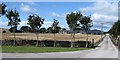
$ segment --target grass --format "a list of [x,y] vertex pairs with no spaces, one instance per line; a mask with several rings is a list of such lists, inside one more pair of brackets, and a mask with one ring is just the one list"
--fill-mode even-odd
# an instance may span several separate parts
[[[83,50],[87,50],[91,48],[67,48],[63,47],[65,48],[61,47],[41,47],[27,46],[2,46],[2,52],[5,53],[38,53],[51,52],[60,52],[73,51]],[[0,49],[1,51],[1,47]]]
[[2,52],[2,47],[0,45],[0,52]]
[[101,42],[102,42],[105,37],[105,36],[102,38],[93,45],[97,47]]

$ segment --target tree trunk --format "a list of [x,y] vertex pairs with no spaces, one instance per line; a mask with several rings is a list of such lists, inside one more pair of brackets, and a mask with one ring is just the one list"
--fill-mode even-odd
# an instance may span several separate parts
[[15,47],[16,43],[15,32],[15,28],[14,31],[14,40],[13,44]]
[[37,39],[36,47],[37,45],[38,47],[39,42]]
[[86,49],[88,46],[88,32],[86,31],[87,36],[85,37],[87,37],[86,42]]
[[56,47],[56,43],[55,36],[55,32],[54,34],[54,47]]
[[[75,42],[75,30],[73,33],[73,39]],[[74,41],[73,43],[73,48],[74,46]]]
[[75,44],[73,42],[74,38],[73,29],[72,27],[72,31],[71,36],[72,36],[71,43],[71,48],[75,47],[73,45]]
[[36,33],[37,39],[36,45],[37,47],[39,43],[38,39],[39,33]]
[[91,46],[93,49],[94,45],[94,39],[92,39],[92,46]]

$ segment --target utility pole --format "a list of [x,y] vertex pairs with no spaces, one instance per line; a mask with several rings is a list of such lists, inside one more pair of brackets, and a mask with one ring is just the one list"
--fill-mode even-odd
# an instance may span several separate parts
[[104,23],[101,23],[101,40],[103,36],[103,27]]

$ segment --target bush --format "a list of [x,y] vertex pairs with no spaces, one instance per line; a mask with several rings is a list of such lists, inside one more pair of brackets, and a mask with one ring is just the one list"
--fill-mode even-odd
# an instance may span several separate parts
[[2,33],[6,33],[5,29]]

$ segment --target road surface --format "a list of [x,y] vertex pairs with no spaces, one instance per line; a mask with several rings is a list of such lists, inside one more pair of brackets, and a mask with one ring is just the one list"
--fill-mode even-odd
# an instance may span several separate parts
[[113,44],[111,41],[110,37],[108,36],[106,36],[103,41],[98,45],[100,46],[94,49],[81,51],[66,52],[59,52],[45,53],[2,53],[2,57],[5,58],[118,58],[118,50]]

